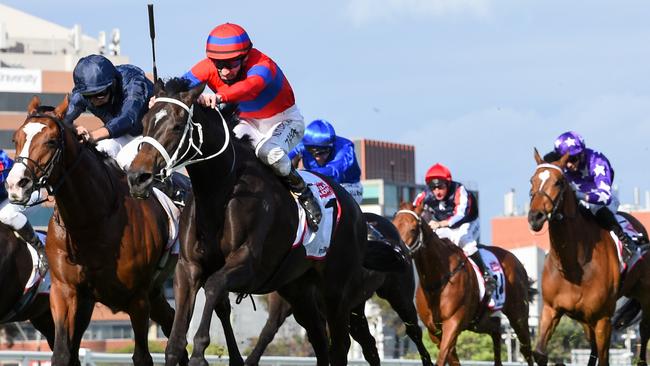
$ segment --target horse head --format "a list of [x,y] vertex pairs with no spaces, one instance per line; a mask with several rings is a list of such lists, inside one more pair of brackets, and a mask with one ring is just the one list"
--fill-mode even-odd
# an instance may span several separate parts
[[573,216],[576,209],[575,205],[567,204],[567,197],[573,197],[573,194],[565,177],[563,172],[569,157],[568,153],[557,160],[552,162],[547,162],[541,158],[536,148],[534,154],[537,166],[533,175],[530,180],[531,184],[530,197],[530,207],[528,217],[528,221],[531,229],[537,232],[541,230],[545,221],[549,220],[561,220],[567,214]]
[[415,252],[424,245],[424,239],[422,217],[423,209],[423,205],[414,206],[409,202],[403,202],[394,216],[393,223],[398,230],[403,241],[412,255]]
[[62,122],[68,106],[68,99],[67,95],[57,107],[40,106],[40,99],[35,95],[28,106],[28,115],[25,121],[16,131],[13,136],[17,154],[15,159],[15,163],[7,178],[6,183],[9,199],[12,203],[23,204],[27,203],[32,193],[43,188],[51,189],[50,179],[63,155],[66,139],[65,132],[66,130]]

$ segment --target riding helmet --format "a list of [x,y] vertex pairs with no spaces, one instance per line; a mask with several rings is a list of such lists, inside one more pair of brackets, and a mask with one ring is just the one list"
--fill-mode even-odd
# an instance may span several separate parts
[[234,59],[245,56],[252,47],[252,43],[246,31],[241,26],[231,23],[224,23],[214,28],[210,33],[207,39],[206,46],[206,54],[208,58],[219,60],[225,60]]
[[313,121],[306,127],[303,139],[302,141],[304,146],[332,147],[336,138],[335,128],[327,121],[318,119]]
[[425,177],[425,181],[428,186],[434,179],[442,180],[448,182],[452,180],[451,172],[447,167],[439,163],[437,163],[430,167],[426,173]]
[[586,148],[584,140],[581,135],[573,131],[569,131],[562,134],[556,139],[554,144],[556,153],[563,155],[568,152],[571,157],[580,153]]
[[112,62],[105,57],[100,55],[90,55],[80,59],[74,69],[73,74],[73,78],[74,84],[73,93],[79,93],[85,95],[92,95],[103,91],[110,87],[118,77],[118,72]]

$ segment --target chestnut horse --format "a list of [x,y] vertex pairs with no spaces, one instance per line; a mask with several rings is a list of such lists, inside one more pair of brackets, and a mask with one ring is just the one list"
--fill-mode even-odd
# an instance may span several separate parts
[[[339,185],[328,182],[338,201],[332,207],[339,219],[325,258],[319,261],[307,259],[303,245],[292,248],[298,226],[298,211],[296,201],[273,171],[259,161],[248,141],[235,139],[221,112],[195,104],[206,84],[190,89],[183,79],[173,79],[164,84],[157,82],[155,88],[156,102],[143,119],[145,142],[131,165],[128,175],[132,195],[146,198],[155,176],[167,176],[171,170],[186,166],[192,183],[195,200],[185,209],[191,218],[181,226],[181,250],[174,287],[176,303],[176,316],[166,351],[166,365],[175,365],[187,342],[186,336],[197,292],[201,286],[206,290],[206,304],[194,342],[190,365],[207,365],[204,352],[210,341],[209,330],[212,307],[227,300],[228,291],[250,294],[267,293],[276,290],[291,304],[296,320],[304,327],[315,350],[318,365],[346,365],[349,345],[349,318],[361,281],[366,241],[366,225],[359,207],[351,196]],[[323,299],[329,335],[329,343],[319,314],[318,299]]]
[[[422,215],[423,205],[415,207],[410,203],[402,203],[394,218],[393,222],[412,254],[420,280],[416,295],[416,302],[419,316],[427,328],[431,339],[440,349],[436,364],[441,366],[447,363],[451,365],[460,365],[455,349],[457,338],[464,329],[491,335],[493,343],[495,365],[501,365],[501,339],[500,318],[491,317],[479,295],[479,284],[474,270],[462,250],[447,239],[440,239],[431,229]],[[481,246],[494,254],[501,264],[505,275],[507,297],[502,311],[507,317],[521,344],[521,352],[529,365],[533,365],[530,336],[528,326],[529,304],[536,292],[531,286],[531,282],[523,265],[513,254],[506,250],[495,246]]]
[[169,236],[167,215],[157,199],[139,200],[130,197],[125,175],[117,166],[89,145],[80,143],[73,128],[64,125],[62,121],[68,105],[67,96],[56,108],[40,106],[39,97],[34,97],[28,107],[28,117],[14,135],[18,157],[7,179],[8,193],[13,203],[26,202],[33,190],[47,188],[56,198],[56,210],[49,223],[46,250],[49,261],[52,285],[50,295],[51,308],[55,326],[55,338],[52,360],[52,365],[61,366],[75,364],[81,338],[90,321],[95,302],[99,301],[114,311],[123,311],[129,314],[134,332],[135,349],[132,362],[137,365],[153,365],[147,343],[149,317],[160,324],[165,334],[170,334],[174,312],[164,297],[162,289],[163,282],[173,271],[176,260],[175,254],[160,268]]
[[38,294],[38,285],[42,279],[28,289],[26,287],[32,276],[38,276],[38,272],[35,267],[37,258],[30,254],[29,244],[17,237],[9,226],[0,224],[0,287],[4,293],[0,300],[0,324],[29,320],[35,328],[44,335],[51,349],[53,349],[54,341],[54,325],[50,309],[49,297],[45,294]]
[[[417,314],[413,301],[415,290],[414,272],[410,257],[408,261],[409,267],[404,271],[386,273],[375,271],[367,271],[364,276],[363,287],[360,292],[364,294],[363,303],[374,293],[388,302],[405,324],[406,333],[415,344],[417,348],[424,366],[432,365],[430,356],[422,340],[422,332],[418,324]],[[276,292],[268,295],[268,302],[269,316],[254,348],[246,359],[245,365],[257,365],[264,351],[273,338],[284,321],[292,314],[291,305]],[[351,315],[350,325],[351,336],[361,345],[366,361],[371,365],[379,365],[379,356],[376,349],[375,340],[370,334],[364,313],[354,312]],[[362,213],[367,221],[373,225],[392,246],[402,245],[400,236],[395,227],[384,217],[371,213]]]
[[611,322],[620,288],[620,280],[619,261],[615,242],[608,231],[599,227],[592,215],[585,215],[580,212],[577,199],[573,190],[563,173],[568,158],[568,154],[553,162],[545,162],[535,148],[534,155],[537,165],[531,178],[530,205],[528,221],[533,231],[540,231],[547,221],[550,240],[550,251],[546,257],[542,277],[542,293],[543,309],[540,322],[538,342],[534,354],[536,362],[541,365],[547,365],[547,345],[561,317],[567,315],[584,326],[591,345],[591,357],[588,365],[595,365],[597,356],[598,365],[608,365],[610,339],[612,326]]

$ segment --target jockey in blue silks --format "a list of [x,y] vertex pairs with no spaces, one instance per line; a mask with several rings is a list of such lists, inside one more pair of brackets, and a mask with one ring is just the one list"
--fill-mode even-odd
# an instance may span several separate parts
[[27,205],[18,205],[10,203],[8,199],[8,193],[4,184],[10,171],[13,166],[14,162],[6,153],[5,151],[0,149],[0,222],[4,223],[15,231],[29,244],[34,247],[39,258],[38,269],[40,274],[44,275],[48,267],[44,245],[41,241],[30,223],[24,213],[25,211],[29,211],[33,206],[28,205],[39,201],[41,197],[38,190],[32,193]]
[[330,177],[336,182],[342,185],[354,198],[357,203],[361,203],[363,195],[363,187],[360,181],[361,172],[357,160],[353,142],[345,138],[337,136],[333,126],[325,120],[315,120],[306,127],[302,141],[289,153],[289,157],[297,164],[301,158],[305,169]]
[[562,134],[555,140],[554,149],[557,159],[568,152],[569,156],[564,172],[565,176],[573,188],[580,205],[588,209],[594,216],[597,222],[603,229],[614,232],[624,245],[624,255],[626,260],[636,248],[632,239],[626,233],[620,225],[615,216],[620,202],[611,192],[614,176],[614,172],[609,161],[605,155],[600,152],[587,148],[581,135],[571,130]]

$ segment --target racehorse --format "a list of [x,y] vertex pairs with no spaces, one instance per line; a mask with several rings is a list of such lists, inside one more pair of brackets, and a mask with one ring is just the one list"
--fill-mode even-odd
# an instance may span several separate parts
[[[0,286],[3,290],[3,295],[0,299],[0,324],[29,320],[35,328],[44,335],[51,349],[53,349],[54,341],[54,324],[50,308],[49,297],[45,294],[39,294],[39,283],[45,278],[40,278],[36,266],[37,256],[31,254],[27,243],[16,236],[10,227],[0,224]],[[32,283],[34,279],[38,282],[28,284],[28,281]]]
[[534,156],[538,165],[531,179],[530,206],[528,221],[532,230],[539,232],[547,221],[550,240],[550,251],[546,257],[542,277],[542,291],[543,309],[540,322],[538,342],[534,354],[536,362],[541,365],[546,365],[548,361],[546,353],[547,345],[561,317],[565,314],[582,324],[587,333],[587,338],[591,345],[591,355],[589,364],[608,365],[610,339],[611,335],[611,322],[620,288],[619,261],[615,242],[608,231],[600,228],[592,215],[585,215],[580,212],[577,199],[573,190],[563,173],[568,157],[568,153],[555,162],[545,162],[535,148]]
[[[145,140],[128,173],[132,196],[146,197],[155,176],[166,176],[172,170],[186,165],[192,184],[195,198],[186,211],[193,219],[181,229],[181,250],[174,287],[176,303],[176,316],[166,351],[166,365],[175,365],[180,354],[187,344],[186,335],[197,291],[202,285],[206,294],[206,304],[194,342],[190,365],[208,365],[203,354],[209,343],[210,309],[226,300],[229,291],[245,294],[260,294],[277,290],[292,306],[295,319],[306,329],[308,337],[314,348],[318,365],[345,365],[349,346],[349,315],[354,303],[351,299],[360,285],[366,240],[366,226],[357,203],[343,188],[325,179],[327,193],[333,192],[337,199],[331,206],[338,221],[325,259],[319,261],[307,259],[303,245],[292,248],[298,225],[298,212],[296,201],[274,173],[259,161],[246,138],[236,140],[220,112],[194,104],[206,84],[190,89],[183,79],[173,79],[164,84],[157,82],[155,88],[156,102],[143,119]],[[323,299],[329,334],[325,330],[319,315],[317,298]]]
[[41,106],[39,97],[34,97],[28,107],[28,115],[24,123],[14,134],[17,154],[16,163],[10,172],[7,181],[10,201],[24,204],[35,189],[47,188],[56,200],[55,212],[49,223],[46,250],[49,261],[52,285],[50,295],[51,308],[55,326],[55,339],[51,364],[59,366],[75,364],[82,335],[89,323],[95,302],[99,301],[114,311],[123,311],[129,314],[134,332],[135,349],[132,362],[137,365],[153,365],[147,343],[149,317],[160,324],[164,333],[169,334],[175,313],[163,296],[162,283],[172,273],[177,257],[171,254],[165,263],[161,262],[170,238],[167,215],[157,199],[137,200],[130,197],[125,175],[119,167],[88,144],[80,142],[74,130],[62,122],[68,103],[67,96],[56,108]]
[[[417,314],[413,301],[415,290],[415,284],[413,267],[410,258],[408,270],[386,273],[375,271],[368,271],[364,277],[363,286],[360,292],[364,294],[363,303],[374,293],[388,302],[405,324],[407,334],[415,344],[417,348],[424,366],[432,365],[430,356],[422,341],[422,332],[418,324]],[[268,303],[269,315],[254,348],[246,359],[245,365],[257,365],[264,351],[275,335],[285,319],[291,315],[291,305],[275,292],[268,295]],[[367,321],[362,313],[354,312],[351,315],[351,336],[361,345],[366,361],[372,365],[379,365],[379,360],[374,338],[369,335]],[[399,234],[394,226],[384,217],[370,213],[364,213],[365,220],[370,223],[393,245],[398,245],[402,242]]]
[[[420,281],[416,295],[416,304],[420,318],[428,329],[430,338],[440,349],[436,365],[444,365],[446,361],[451,365],[460,365],[455,348],[458,335],[466,329],[481,333],[487,333],[492,337],[495,365],[501,365],[501,338],[500,319],[489,315],[486,304],[479,296],[479,283],[472,267],[461,249],[450,241],[437,236],[422,217],[423,205],[415,207],[410,203],[402,203],[394,218],[393,222],[410,251],[415,263]],[[506,250],[495,246],[480,246],[493,253],[502,265],[505,275],[505,287],[507,296],[502,311],[507,317],[521,344],[521,352],[529,365],[533,365],[528,324],[529,304],[536,292],[532,287],[524,266],[513,254]]]

